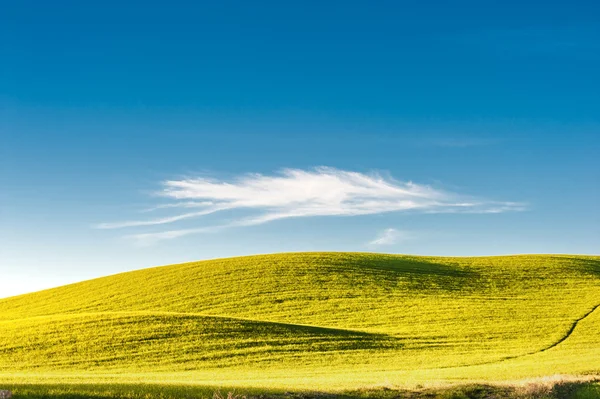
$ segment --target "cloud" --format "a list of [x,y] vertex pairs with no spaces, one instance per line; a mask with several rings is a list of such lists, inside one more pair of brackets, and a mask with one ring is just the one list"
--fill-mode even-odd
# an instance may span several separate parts
[[181,214],[167,217],[147,220],[140,220],[98,224],[96,227],[102,229],[109,229],[129,227],[144,226],[173,223],[174,222],[186,219],[193,218],[210,214],[226,208],[220,208],[215,206],[201,211]]
[[155,233],[148,233],[134,234],[125,236],[126,239],[133,240],[136,245],[143,246],[148,246],[160,241],[172,239],[192,234],[205,233],[217,231],[226,227],[224,226],[213,226],[209,227],[190,229],[186,229],[172,230]]
[[377,237],[368,243],[368,245],[373,247],[376,246],[385,246],[392,245],[400,241],[410,238],[410,234],[393,228],[388,228],[379,233]]
[[[246,215],[214,225],[189,229],[171,230],[155,233],[132,234],[127,237],[146,242],[151,242],[179,237],[191,234],[213,231],[224,228],[258,225],[281,219],[322,216],[350,216],[378,214],[392,212],[457,213],[496,213],[525,210],[525,205],[517,202],[502,202],[478,199],[410,182],[403,182],[377,174],[366,174],[327,167],[320,167],[308,170],[285,169],[275,175],[248,174],[229,180],[219,180],[206,177],[186,178],[165,181],[157,195],[172,201],[145,211],[165,210],[176,213],[169,216],[98,224],[97,228],[110,229],[165,225],[229,210],[245,211]],[[191,208],[197,208],[192,212],[183,212]]]

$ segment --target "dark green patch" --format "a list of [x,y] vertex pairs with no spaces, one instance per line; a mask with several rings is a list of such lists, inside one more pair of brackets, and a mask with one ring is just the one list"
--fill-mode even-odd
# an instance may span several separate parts
[[335,393],[312,391],[302,391],[288,392],[281,390],[266,390],[259,388],[249,388],[241,389],[211,386],[140,384],[60,384],[46,385],[22,384],[0,384],[0,388],[13,390],[14,399],[119,399],[209,399],[220,398],[227,399],[229,392],[232,399],[600,399],[600,385],[596,382],[562,382],[546,390],[527,392],[517,388],[475,384],[439,389],[402,390],[384,388],[380,389],[358,390]]

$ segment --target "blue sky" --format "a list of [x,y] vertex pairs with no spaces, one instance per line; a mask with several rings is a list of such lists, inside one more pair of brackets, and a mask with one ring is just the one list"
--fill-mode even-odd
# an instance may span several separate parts
[[5,296],[138,268],[208,258],[287,251],[372,251],[434,255],[475,255],[529,253],[600,253],[600,77],[600,6],[595,2],[396,2],[274,2],[46,2],[25,1],[3,4],[0,14],[0,286]]

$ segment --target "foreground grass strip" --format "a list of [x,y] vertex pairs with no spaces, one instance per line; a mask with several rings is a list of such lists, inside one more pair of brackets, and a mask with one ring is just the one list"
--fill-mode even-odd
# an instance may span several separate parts
[[248,388],[241,390],[232,387],[154,385],[141,384],[135,385],[30,385],[24,384],[11,386],[15,399],[44,399],[48,398],[73,399],[93,398],[98,399],[114,399],[118,398],[135,399],[179,399],[183,398],[212,399],[418,399],[422,398],[435,399],[584,399],[600,399],[600,383],[592,381],[558,381],[550,384],[540,381],[517,385],[505,385],[471,384],[437,388],[403,389],[365,389],[332,393],[315,391],[297,391],[267,390],[256,388]]

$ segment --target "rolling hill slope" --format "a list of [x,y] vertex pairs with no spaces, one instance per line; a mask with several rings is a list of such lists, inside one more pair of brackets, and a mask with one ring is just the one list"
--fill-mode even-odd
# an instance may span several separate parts
[[227,381],[242,385],[353,387],[386,382],[404,384],[436,381],[517,379],[552,374],[600,373],[600,310],[594,311],[600,303],[600,256],[517,256],[462,258],[426,257],[349,253],[299,253],[223,259],[153,268],[101,278],[31,294],[0,300],[0,381],[22,378],[53,380],[80,378],[117,380]]

